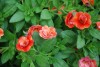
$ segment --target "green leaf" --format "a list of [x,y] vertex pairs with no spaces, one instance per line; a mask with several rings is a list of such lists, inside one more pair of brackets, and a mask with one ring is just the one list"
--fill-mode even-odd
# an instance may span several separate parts
[[27,7],[29,9],[32,5],[31,4],[31,0],[25,0],[25,7]]
[[43,26],[45,25],[50,26],[54,26],[53,20],[51,19],[49,20],[43,20],[39,23]]
[[77,48],[79,49],[85,46],[85,42],[84,38],[81,37],[81,35],[78,35],[77,42]]
[[0,42],[7,42],[8,41],[5,37],[1,37]]
[[100,48],[99,50],[100,46],[99,43],[100,45],[100,41],[96,42],[92,42],[92,45],[94,45],[98,51],[98,52],[100,56]]
[[88,48],[90,52],[88,53],[90,53],[92,57],[94,57],[98,55],[98,51],[97,47],[91,44],[88,46]]
[[76,51],[72,48],[67,47],[66,49],[65,47],[65,50],[60,51],[56,54],[55,55],[56,58],[63,59],[70,57],[71,54],[75,52]]
[[18,22],[24,19],[24,15],[23,12],[19,11],[18,11],[11,17],[10,22],[11,23],[13,23]]
[[67,53],[60,52],[58,53],[54,56],[60,59],[64,59],[69,57],[70,55],[71,54]]
[[7,51],[3,53],[1,57],[1,61],[3,64],[7,62],[10,58],[11,55],[10,55],[9,51]]
[[68,65],[64,60],[60,59],[57,58],[57,61],[54,63],[53,64],[54,67],[70,67]]
[[[90,57],[91,57],[96,60],[98,66],[99,64],[99,59],[98,50],[94,43],[90,43],[92,44],[88,45],[88,47],[87,47],[89,51],[88,50]],[[97,44],[97,43],[96,42],[96,44]],[[98,45],[98,47],[99,47],[99,46]]]
[[73,64],[73,67],[80,67],[78,65],[78,61],[76,59]]
[[32,36],[34,40],[35,38],[35,45],[41,45],[41,42],[43,42],[43,39],[40,37],[38,32],[34,32],[33,36]]
[[2,29],[6,30],[8,26],[8,22],[6,21],[4,22],[3,23],[1,27]]
[[57,8],[59,8],[60,3],[59,0],[53,0],[53,5]]
[[31,17],[29,16],[25,16],[25,21],[28,22],[30,21]]
[[40,51],[42,52],[46,52],[46,53],[51,51],[54,47],[55,44],[56,46],[56,38],[51,39],[47,40],[46,40],[42,42],[41,43],[39,47]]
[[48,59],[49,61],[49,58],[45,55],[39,54],[40,55],[36,56],[35,61],[36,59],[36,63],[37,63],[39,67],[50,67]]
[[69,30],[66,30],[61,32],[61,37],[65,39],[68,43],[72,43],[75,42],[76,36],[76,35],[73,31]]
[[62,20],[60,17],[56,17],[58,18],[55,18],[54,23],[55,27],[58,28],[63,27],[61,26]]
[[48,20],[48,26],[54,26],[53,20]]
[[31,18],[31,23],[34,25],[36,25],[39,20],[38,16],[35,16]]
[[5,32],[5,38],[8,40],[14,40],[15,39],[15,35],[9,31],[7,29]]
[[16,32],[19,32],[23,27],[25,23],[23,20],[22,22],[20,22],[16,23]]
[[32,61],[30,64],[30,67],[35,67],[35,66]]
[[37,5],[34,9],[34,10],[36,13],[40,13],[42,10],[42,8],[38,6]]
[[84,56],[88,56],[89,54],[87,49],[85,48],[83,48]]
[[7,17],[12,15],[17,9],[16,5],[15,4],[13,5],[7,5],[3,10],[3,17]]
[[23,5],[19,3],[17,3],[16,6],[17,6],[19,10],[24,11],[25,10]]
[[95,38],[100,40],[100,31],[95,29],[90,29],[92,30],[89,30],[90,35]]
[[29,63],[25,62],[22,62],[21,65],[21,67],[29,67]]
[[47,9],[43,9],[45,10],[42,10],[41,14],[40,19],[51,19],[51,15],[49,11]]
[[[95,23],[99,20],[97,20],[99,11],[97,10],[99,9],[94,9],[94,10],[90,12],[91,17],[92,15],[91,19],[93,23]],[[94,18],[94,16],[95,16],[95,17]]]
[[12,59],[15,54],[15,46],[10,46],[15,44],[12,42],[14,41],[10,41],[9,44],[10,45],[8,49],[6,49],[8,50],[4,52],[1,57],[1,61],[3,64],[7,62],[7,61]]

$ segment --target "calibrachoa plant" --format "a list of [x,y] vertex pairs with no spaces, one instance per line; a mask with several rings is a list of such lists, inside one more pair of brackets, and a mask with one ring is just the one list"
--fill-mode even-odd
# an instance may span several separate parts
[[0,55],[0,67],[100,67],[100,19],[100,0],[0,0]]

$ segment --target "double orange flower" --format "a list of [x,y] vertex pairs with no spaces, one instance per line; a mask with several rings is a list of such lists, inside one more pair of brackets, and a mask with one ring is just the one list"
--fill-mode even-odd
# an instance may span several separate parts
[[35,31],[39,32],[40,37],[41,37],[45,39],[51,39],[55,37],[56,37],[57,34],[55,28],[53,27],[44,26],[38,25],[34,25],[36,26],[31,26],[28,31],[27,36],[23,36],[18,39],[18,42],[16,46],[17,50],[24,52],[28,52],[30,49],[34,44],[34,39],[33,41],[32,36],[34,32]]
[[88,13],[84,12],[80,12],[72,11],[68,13],[65,19],[65,25],[69,27],[69,28],[73,28],[74,26],[81,30],[86,29],[84,28],[89,28],[92,22],[91,21],[91,17]]

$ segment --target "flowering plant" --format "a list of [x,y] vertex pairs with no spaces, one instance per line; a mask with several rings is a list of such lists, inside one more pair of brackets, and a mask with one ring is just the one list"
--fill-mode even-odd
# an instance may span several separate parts
[[98,0],[0,0],[0,55],[0,67],[8,67],[6,66],[13,67],[100,67],[100,41],[100,1]]

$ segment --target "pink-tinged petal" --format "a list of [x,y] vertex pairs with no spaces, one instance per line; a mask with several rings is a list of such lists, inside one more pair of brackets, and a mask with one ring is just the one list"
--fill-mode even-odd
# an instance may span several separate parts
[[79,61],[79,67],[97,67],[96,62],[95,60],[92,60],[88,57],[84,57],[86,58],[81,58]]
[[39,32],[40,37],[44,38],[45,39],[51,39],[55,37],[56,37],[57,34],[55,28],[53,27],[43,26],[41,30]]
[[23,36],[18,39],[18,43],[16,45],[16,49],[20,51],[25,52],[29,51],[32,46],[33,46],[34,42],[34,41],[31,36],[32,35],[27,35],[29,36],[24,37],[26,36]]

